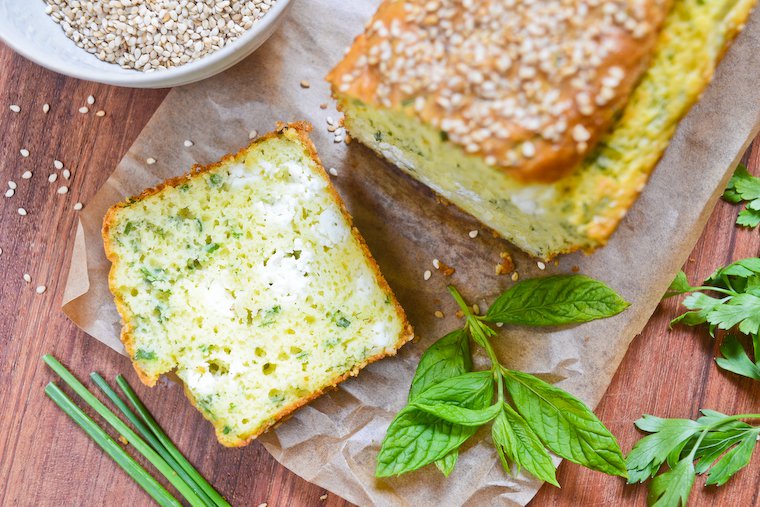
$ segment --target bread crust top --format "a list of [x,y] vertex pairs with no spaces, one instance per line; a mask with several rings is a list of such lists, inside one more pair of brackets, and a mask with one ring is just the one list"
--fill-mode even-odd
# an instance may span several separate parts
[[439,128],[443,139],[459,145],[468,153],[483,157],[489,165],[496,166],[524,181],[553,182],[570,173],[590,151],[614,122],[615,113],[625,105],[634,86],[648,66],[662,23],[672,4],[671,0],[535,0],[531,2],[495,0],[385,0],[344,58],[327,77],[336,96],[352,97],[376,106],[401,110]]

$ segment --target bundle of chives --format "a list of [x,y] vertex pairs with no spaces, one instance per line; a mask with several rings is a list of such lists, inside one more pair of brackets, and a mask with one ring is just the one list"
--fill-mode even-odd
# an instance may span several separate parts
[[[127,398],[138,413],[139,417],[129,408],[99,374],[92,372],[91,377],[96,384],[135,427],[145,439],[141,437],[120,419],[81,384],[61,363],[49,354],[43,357],[43,361],[55,371],[65,383],[157,468],[161,473],[182,495],[192,507],[231,507],[229,503],[216,491],[184,457],[159,426],[122,376],[117,377],[117,382]],[[52,381],[45,389],[46,394],[68,415],[107,453],[161,506],[180,507],[179,502],[67,396]]]

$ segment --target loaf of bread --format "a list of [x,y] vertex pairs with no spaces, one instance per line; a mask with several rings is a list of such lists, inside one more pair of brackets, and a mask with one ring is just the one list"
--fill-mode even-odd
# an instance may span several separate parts
[[547,1],[386,0],[343,59],[328,76],[348,131],[353,136],[533,256],[545,259],[580,249],[590,251],[605,243],[639,194],[675,130],[677,124],[706,87],[726,47],[741,28],[757,0],[600,0]]
[[214,425],[219,442],[227,446],[243,446],[288,414],[372,362],[392,354],[413,336],[410,325],[325,173],[307,134],[309,125],[293,123],[259,139],[245,149],[208,167],[195,167],[191,173],[168,181],[110,209],[104,220],[103,235],[106,253],[112,264],[109,283],[123,321],[121,338],[143,383],[153,386],[161,374],[174,371],[183,382],[187,396]]

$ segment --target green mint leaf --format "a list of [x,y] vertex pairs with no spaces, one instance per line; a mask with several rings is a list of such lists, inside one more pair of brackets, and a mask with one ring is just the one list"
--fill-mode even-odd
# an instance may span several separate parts
[[409,401],[413,399],[427,388],[448,378],[463,374],[471,370],[472,366],[468,337],[464,329],[460,329],[449,334],[440,339],[428,348],[422,356],[418,365],[410,388]]
[[459,448],[462,444],[477,431],[477,427],[468,427],[449,423],[411,407],[407,407],[399,412],[389,427],[377,458],[376,477],[388,477],[398,475],[415,470],[443,458],[452,451]]
[[686,443],[696,434],[703,429],[703,424],[687,419],[665,419],[649,415],[645,415],[634,423],[640,430],[653,433],[643,438],[636,443],[626,459],[626,463],[629,476],[628,483],[643,482],[655,475],[663,463],[676,451],[680,453]]
[[492,426],[492,437],[501,461],[506,471],[511,473],[511,463],[517,464],[518,473],[521,467],[539,479],[559,487],[556,477],[556,470],[549,454],[546,450],[538,437],[528,424],[526,420],[507,404],[501,404],[502,410],[495,420]]
[[707,314],[707,321],[721,329],[727,330],[738,325],[741,332],[749,335],[760,333],[760,296],[749,293],[743,293],[735,296],[722,304],[715,307]]
[[723,199],[731,203],[736,204],[740,203],[743,199],[739,192],[737,190],[736,186],[739,181],[750,180],[754,177],[748,172],[747,167],[743,164],[739,164],[732,177],[729,181],[726,189],[723,195]]
[[724,357],[716,358],[716,362],[720,368],[737,374],[757,380],[760,380],[760,365],[753,362],[749,357],[737,338],[732,335],[728,335],[719,349]]
[[549,277],[525,280],[517,283],[497,298],[487,312],[486,321],[533,326],[543,326],[581,323],[617,315],[630,305],[603,283],[582,275],[558,275]]
[[697,289],[690,285],[686,276],[684,272],[680,271],[676,276],[674,280],[669,287],[662,299],[665,299],[693,291]]
[[426,404],[415,401],[412,406],[446,421],[456,424],[460,424],[466,426],[474,426],[479,427],[493,420],[501,411],[501,407],[497,404],[491,406],[487,408],[475,410],[466,408],[453,404],[442,403],[436,404]]
[[494,380],[491,371],[485,371],[471,372],[449,378],[429,387],[415,397],[413,403],[417,405],[433,406],[438,405],[449,405],[474,410],[484,409],[490,405],[493,397]]
[[618,476],[627,477],[626,465],[620,448],[615,438],[584,403],[570,394],[535,377],[525,373],[504,369],[504,377],[505,383],[517,409],[546,446],[556,454],[571,461],[591,469]]
[[760,223],[760,211],[749,207],[749,206],[745,209],[740,211],[738,215],[736,223],[741,226],[751,228],[756,228]]
[[435,462],[436,467],[441,471],[446,478],[452,473],[458,459],[458,449],[454,449],[448,454]]
[[713,485],[720,486],[724,484],[737,472],[749,464],[755,447],[760,429],[748,432],[738,444],[727,452],[723,456],[710,470],[705,485]]
[[695,470],[691,457],[686,457],[677,463],[674,468],[654,478],[650,487],[650,491],[647,500],[649,506],[654,507],[686,507],[688,498],[695,481]]

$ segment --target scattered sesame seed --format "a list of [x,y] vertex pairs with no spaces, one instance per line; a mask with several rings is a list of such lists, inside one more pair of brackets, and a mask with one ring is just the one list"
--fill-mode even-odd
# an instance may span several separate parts
[[322,495],[318,498],[323,501],[327,499],[328,497],[327,493]]
[[48,176],[48,180],[50,183],[54,183],[57,179],[58,177],[57,173],[53,173]]
[[301,80],[300,82],[300,86],[305,89],[310,88],[310,82],[307,80]]
[[480,309],[478,304],[473,304],[472,306],[472,310],[475,315],[479,315],[480,313]]
[[324,110],[327,109],[328,104],[326,103],[322,103],[319,105],[320,109]]
[[515,282],[519,279],[519,274],[518,272],[514,272],[513,274],[512,272],[511,279],[514,283]]
[[23,280],[28,283],[32,282],[31,281],[31,277],[28,273],[24,273],[23,276]]
[[477,230],[473,230],[468,233],[469,237],[474,239],[475,238],[478,236],[478,232]]
[[437,271],[440,267],[440,262],[436,257],[434,260],[433,258],[432,264]]
[[258,137],[258,131],[255,129],[254,129],[250,131],[248,137],[249,139],[253,139],[257,137]]
[[22,175],[22,179],[31,179],[33,174],[31,173],[33,172],[26,170]]
[[46,104],[43,104],[42,109],[43,113],[47,114],[48,113],[50,109],[50,105],[48,103],[44,103]]
[[5,193],[5,197],[8,198],[13,197],[14,193],[15,195],[15,191],[13,188],[9,188]]
[[0,256],[1,256],[3,252],[2,248],[0,248]]
[[71,176],[71,173],[69,169],[64,169],[62,172],[63,177],[68,180]]
[[546,266],[544,262],[538,261],[537,263],[537,267],[541,270],[545,270],[546,268]]
[[193,141],[189,140],[185,140],[183,143],[185,147],[192,147],[194,145]]
[[426,270],[425,272],[424,270],[423,276],[424,280],[428,280],[431,278],[432,274],[430,270]]
[[333,176],[338,176],[338,172],[336,168],[332,167],[327,171]]
[[502,322],[498,322],[497,321],[496,326],[499,328],[503,327],[504,323]]
[[334,141],[334,143],[339,143],[343,142],[343,137],[341,136],[335,136]]
[[42,285],[36,287],[36,293],[39,294],[43,294],[46,290],[46,286]]
[[12,112],[17,113],[19,113],[21,110],[20,106],[13,104],[14,105],[10,105],[9,108]]
[[150,157],[146,159],[146,163],[149,165],[152,165],[156,163],[156,159]]
[[17,187],[17,185],[14,181],[10,180],[7,184],[10,189],[14,189],[14,191]]
[[56,160],[53,161],[53,166],[54,164],[55,169],[59,170],[63,168],[64,166],[64,164],[60,161],[56,159]]
[[20,153],[22,157],[26,157],[25,158],[29,156],[29,151],[26,149],[22,148],[21,150],[20,148]]
[[267,507],[267,503],[262,503],[257,506],[259,507]]
[[104,117],[106,114],[107,113],[103,110],[99,110],[94,114],[98,117]]
[[73,208],[75,211],[79,211],[83,209],[83,204],[80,202],[78,202],[74,204]]
[[23,208],[18,208],[17,213],[22,216],[26,216],[27,215],[27,211]]
[[329,125],[334,125],[335,123],[334,119],[332,117],[328,116],[326,119],[326,123]]
[[443,312],[439,311],[435,311],[434,313],[435,317],[439,318],[440,319],[444,318],[444,316]]
[[57,193],[62,195],[68,193],[68,189],[69,190],[67,186],[62,186],[57,189]]
[[95,99],[93,95],[89,95],[86,100],[86,101],[88,105],[92,105],[95,103]]
[[85,114],[89,112],[89,108],[85,106],[81,107],[78,109],[79,113]]

